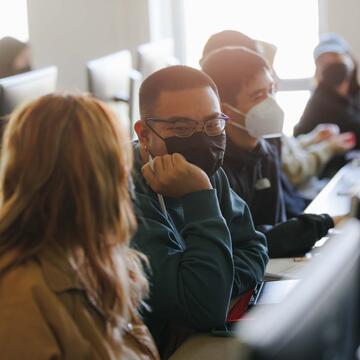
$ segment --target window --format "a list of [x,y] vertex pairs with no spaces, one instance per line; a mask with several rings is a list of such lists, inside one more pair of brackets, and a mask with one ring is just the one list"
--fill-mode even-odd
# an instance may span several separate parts
[[21,41],[27,42],[29,40],[28,25],[27,8],[27,4],[26,0],[0,0],[0,39],[6,36],[10,36],[16,38]]
[[208,38],[214,33],[227,29],[238,30],[253,38],[265,41],[278,46],[274,64],[274,68],[281,79],[286,80],[286,90],[293,90],[279,92],[278,101],[284,108],[286,115],[285,132],[291,135],[293,126],[297,122],[309,95],[309,85],[311,81],[298,83],[295,79],[310,78],[314,75],[313,50],[318,41],[319,22],[318,0],[313,0],[182,0],[183,22],[183,38],[185,61],[190,66],[199,67],[198,61],[201,57],[203,47]]

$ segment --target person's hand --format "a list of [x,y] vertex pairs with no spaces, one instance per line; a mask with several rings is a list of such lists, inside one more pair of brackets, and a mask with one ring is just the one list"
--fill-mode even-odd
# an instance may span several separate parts
[[190,193],[202,190],[211,189],[212,186],[207,175],[203,170],[187,161],[181,154],[176,153],[171,155],[158,156],[153,159],[153,163],[149,162],[142,167],[142,172],[145,179],[148,184],[154,192],[171,197],[178,198]]
[[341,154],[351,149],[355,146],[356,142],[355,134],[351,132],[347,132],[337,135],[333,136],[329,139],[330,145],[335,154]]
[[314,143],[315,144],[328,139],[331,137],[338,135],[340,131],[338,126],[335,124],[320,124],[315,127],[315,129],[310,133],[313,135],[312,139],[312,143]]
[[346,215],[333,216],[332,219],[334,223],[334,226],[336,226],[343,221],[347,219],[349,219],[350,215],[348,214],[344,214]]

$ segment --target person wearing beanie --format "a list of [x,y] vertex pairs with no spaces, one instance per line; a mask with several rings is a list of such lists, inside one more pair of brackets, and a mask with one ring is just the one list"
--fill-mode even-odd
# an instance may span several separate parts
[[[336,124],[339,128],[341,133],[348,132],[354,132],[356,139],[356,148],[360,150],[360,88],[357,79],[357,64],[351,53],[350,45],[338,35],[330,33],[322,35],[319,43],[314,50],[314,58],[316,66],[315,78],[316,82],[316,87],[306,106],[303,114],[299,122],[295,127],[294,132],[295,136],[308,133],[320,124],[329,123]],[[344,163],[339,162],[338,167]]]

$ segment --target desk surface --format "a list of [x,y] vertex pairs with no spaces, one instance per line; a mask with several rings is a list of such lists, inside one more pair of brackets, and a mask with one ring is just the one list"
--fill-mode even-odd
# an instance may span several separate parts
[[316,197],[305,210],[305,213],[312,213],[317,214],[326,213],[332,216],[344,215],[350,212],[351,208],[351,195],[359,185],[360,179],[360,168],[350,162],[339,171]]
[[[344,215],[349,213],[351,209],[351,195],[360,180],[360,168],[350,163],[339,170],[339,171],[310,204],[305,210],[305,213],[310,213],[319,214],[326,213],[332,216]],[[303,259],[286,258],[282,259],[271,259],[268,264],[266,271],[271,274],[279,275],[288,278],[297,278],[301,277],[301,273],[304,266],[305,266],[309,259]],[[323,238],[318,242],[312,252],[312,255],[319,251],[319,247],[324,243],[327,238]]]
[[183,343],[170,358],[169,360],[216,360],[220,359],[225,360],[246,359],[247,357],[245,348],[241,346],[237,339],[228,337],[216,337],[204,334],[199,334],[191,337]]

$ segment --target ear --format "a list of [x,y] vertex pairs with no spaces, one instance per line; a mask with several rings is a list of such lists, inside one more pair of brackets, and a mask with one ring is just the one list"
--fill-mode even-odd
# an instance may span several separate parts
[[149,129],[143,120],[138,120],[134,125],[134,129],[136,133],[141,144],[146,145],[148,145],[149,139],[148,137],[149,133]]

